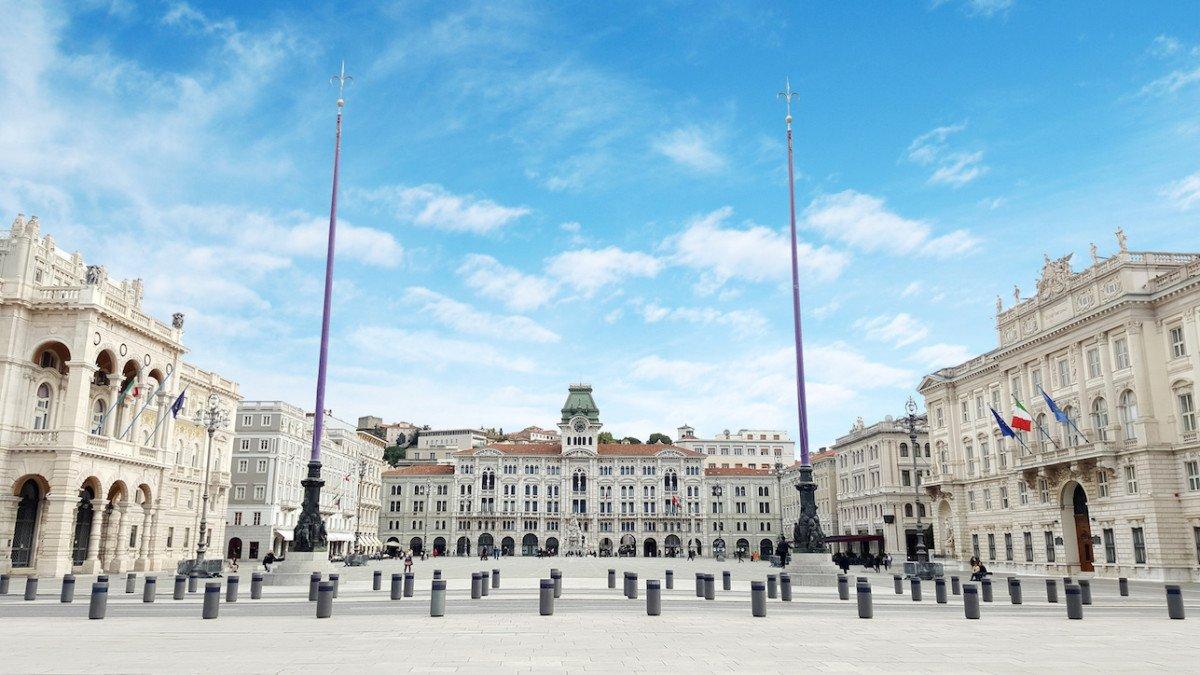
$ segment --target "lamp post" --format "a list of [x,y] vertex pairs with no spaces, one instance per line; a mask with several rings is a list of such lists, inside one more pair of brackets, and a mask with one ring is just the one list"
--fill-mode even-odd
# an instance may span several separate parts
[[928,563],[927,545],[925,541],[925,530],[923,524],[920,497],[920,475],[917,460],[920,449],[917,439],[916,424],[918,407],[914,399],[910,396],[906,404],[907,418],[907,425],[910,441],[910,449],[913,462],[913,481],[915,502],[914,507],[917,519],[916,525],[917,531],[915,556],[918,563]]
[[213,438],[217,430],[224,428],[228,420],[228,411],[219,406],[219,398],[214,394],[209,396],[206,407],[197,411],[195,415],[195,422],[206,429],[208,439],[207,443],[202,500],[196,555],[195,569],[202,568],[207,546],[207,515],[208,509]]
[[359,542],[360,538],[361,524],[361,506],[364,476],[367,468],[367,464],[366,460],[360,458],[358,464],[358,475],[359,481],[356,490],[357,497],[356,502],[355,521],[354,544],[354,551],[356,554],[361,553]]

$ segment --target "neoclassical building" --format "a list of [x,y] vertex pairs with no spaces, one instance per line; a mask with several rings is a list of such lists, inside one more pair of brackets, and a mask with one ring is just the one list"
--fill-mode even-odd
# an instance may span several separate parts
[[783,528],[779,505],[780,473],[764,469],[704,467],[704,454],[668,444],[610,444],[597,442],[602,426],[590,384],[570,385],[559,425],[559,443],[495,443],[456,452],[443,463],[408,466],[385,472],[380,537],[390,549],[428,550],[438,554],[477,555],[481,549],[500,548],[505,555],[534,555],[539,550],[648,556],[686,554],[689,548],[703,556],[719,550],[731,555],[737,549],[771,554]]
[[[1090,264],[1074,272],[1070,257],[1046,261],[1031,298],[1014,289],[1014,303],[1006,309],[997,298],[997,348],[963,363],[925,376],[920,386],[929,412],[934,471],[926,488],[934,498],[936,554],[961,560],[977,555],[994,570],[1185,580],[1200,580],[1200,445],[1198,441],[1194,386],[1200,371],[1200,254],[1128,251],[1124,234],[1118,229],[1118,252],[1102,258],[1093,244]],[[1025,445],[1001,436],[989,408],[995,408],[1009,421],[1014,397],[1024,403],[1034,419],[1034,431],[1018,435]],[[1071,424],[1059,423],[1038,391],[1043,388],[1069,417]]]
[[[184,362],[184,315],[176,314],[168,325],[142,312],[141,280],[112,281],[102,267],[85,265],[81,255],[62,252],[49,235],[42,236],[37,218],[17,217],[0,243],[0,434],[0,570],[20,574],[51,575],[174,568],[178,560],[193,557],[199,535],[210,543],[222,541],[232,435],[226,430],[216,432],[209,452],[207,430],[192,421],[210,396],[231,412],[239,399],[237,384]],[[203,536],[197,531],[204,490],[205,458],[210,456],[208,530]],[[171,405],[186,387],[186,403],[177,418],[168,413]]]
[[677,446],[705,454],[706,466],[723,468],[780,469],[794,463],[794,443],[784,430],[754,429],[741,428],[734,434],[728,428],[713,438],[700,438],[695,435],[695,429],[685,424],[677,428]]

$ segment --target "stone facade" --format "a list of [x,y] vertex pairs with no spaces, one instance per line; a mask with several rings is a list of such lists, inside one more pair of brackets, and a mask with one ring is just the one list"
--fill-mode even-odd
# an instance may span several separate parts
[[[935,468],[927,489],[935,499],[936,554],[962,561],[977,553],[992,569],[1054,574],[1089,573],[1151,579],[1200,580],[1200,445],[1197,440],[1194,386],[1200,371],[1200,255],[1127,251],[1124,234],[1118,231],[1119,251],[1105,259],[1093,248],[1091,265],[1074,273],[1069,256],[1054,261],[1047,257],[1033,298],[1014,292],[1015,304],[1006,310],[997,298],[998,347],[969,361],[925,376],[921,386],[931,420],[929,433]],[[996,408],[1007,422],[1014,397],[1022,401],[1036,421],[1032,432],[1019,434],[1020,442],[1001,437],[988,407]],[[1074,424],[1058,423],[1038,389],[1043,387]]]
[[735,433],[726,430],[710,439],[698,438],[693,428],[687,425],[677,428],[678,439],[675,445],[704,454],[706,466],[724,468],[781,469],[794,463],[794,443],[789,437],[786,431],[761,429],[741,429]]
[[705,467],[702,453],[667,444],[644,445],[598,443],[602,427],[589,385],[572,385],[560,419],[560,443],[495,443],[456,452],[447,463],[404,467],[384,472],[384,511],[380,524],[380,537],[391,550],[423,549],[442,554],[474,555],[497,546],[507,555],[535,555],[539,549],[565,552],[568,531],[577,526],[582,536],[582,550],[587,553],[648,556],[686,554],[689,548],[704,556],[715,549],[731,555],[737,549],[772,553],[783,528],[779,506],[779,474],[765,469]]
[[[177,561],[194,557],[204,491],[205,461],[209,457],[209,543],[222,541],[232,434],[217,430],[210,443],[205,429],[192,421],[211,395],[227,411],[237,407],[238,385],[183,361],[183,314],[176,314],[169,325],[143,313],[141,280],[112,281],[102,267],[86,265],[80,255],[61,252],[49,235],[41,236],[38,220],[17,216],[7,237],[0,238],[0,405],[0,482],[6,489],[0,504],[0,570],[49,576],[133,570],[175,570]],[[170,414],[171,405],[186,388],[186,398],[177,417]]]

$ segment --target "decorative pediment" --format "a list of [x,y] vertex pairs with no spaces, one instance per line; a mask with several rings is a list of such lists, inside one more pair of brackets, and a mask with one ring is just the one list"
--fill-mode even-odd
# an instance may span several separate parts
[[564,451],[563,456],[566,457],[574,457],[593,458],[598,456],[598,453],[590,449],[582,447],[575,447]]
[[499,457],[504,456],[502,452],[494,448],[488,447],[484,447],[473,453],[473,456],[478,457]]
[[1070,260],[1073,254],[1069,254],[1056,260],[1051,260],[1048,256],[1044,256],[1044,265],[1041,276],[1037,283],[1038,294],[1040,298],[1045,299],[1058,295],[1066,291],[1074,274],[1071,268]]
[[683,458],[685,454],[674,449],[665,449],[655,453],[655,456],[659,458]]

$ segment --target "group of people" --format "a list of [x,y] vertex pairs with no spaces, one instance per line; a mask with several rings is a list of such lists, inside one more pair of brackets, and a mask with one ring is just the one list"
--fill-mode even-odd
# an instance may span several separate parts
[[973,581],[980,581],[991,573],[977,556],[972,556],[969,563],[972,572],[971,579]]
[[846,552],[838,551],[833,554],[832,559],[835,564],[841,569],[843,573],[847,573],[852,564],[859,564],[866,568],[873,569],[876,573],[882,569],[889,570],[893,561],[891,554],[889,553],[874,554],[866,553],[860,556],[852,556]]

